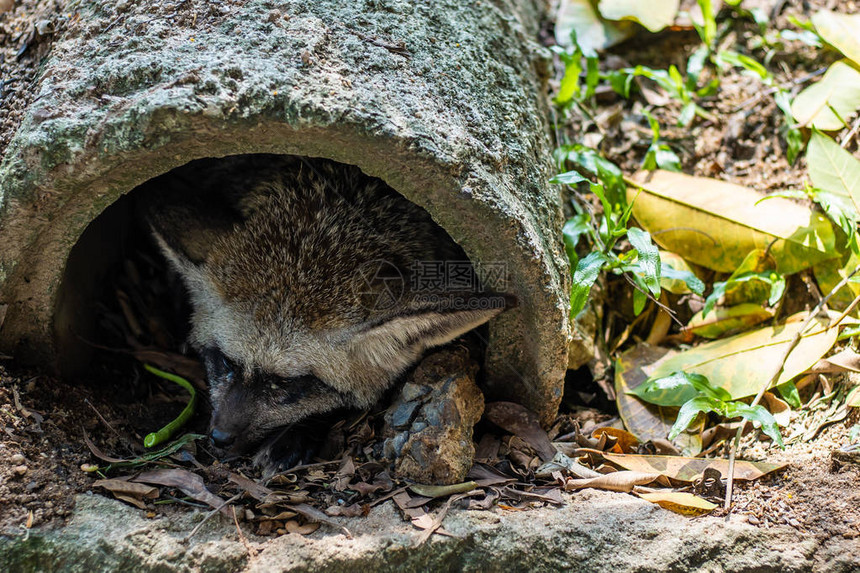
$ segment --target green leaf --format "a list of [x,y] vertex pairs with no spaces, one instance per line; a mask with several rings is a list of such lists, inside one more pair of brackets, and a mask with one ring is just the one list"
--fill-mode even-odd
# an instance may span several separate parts
[[599,67],[599,62],[597,56],[588,56],[586,59],[586,88],[583,98],[587,99],[591,98],[594,94],[600,78]]
[[680,409],[675,423],[672,427],[668,436],[670,441],[675,439],[682,431],[686,430],[700,412],[721,411],[722,402],[705,396],[699,396],[689,400],[682,405]]
[[569,52],[557,47],[555,51],[565,65],[565,71],[561,81],[559,91],[554,100],[556,104],[561,105],[565,104],[576,98],[580,92],[580,88],[579,77],[582,71],[582,53],[579,49]]
[[760,79],[767,85],[772,85],[773,78],[769,71],[758,61],[750,57],[730,50],[719,52],[718,57],[719,61],[736,67],[740,67],[744,69]]
[[837,143],[817,130],[813,130],[807,153],[807,162],[809,166],[810,177],[814,186],[851,199],[858,213],[860,213],[860,162],[850,153],[841,148]]
[[799,409],[802,405],[798,390],[793,381],[789,381],[775,387],[775,388],[783,399],[794,409]]
[[763,432],[782,448],[784,448],[784,444],[777,423],[772,414],[760,405],[752,406],[739,402],[731,402],[726,404],[725,415],[726,418],[741,417],[747,421],[760,423]]
[[573,319],[583,310],[587,302],[591,288],[598,277],[605,263],[609,262],[609,257],[601,252],[597,251],[591,253],[579,261],[574,272],[573,276],[570,300],[571,308],[570,314]]
[[678,125],[684,127],[689,126],[695,116],[696,112],[696,104],[692,101],[684,105],[679,115],[678,121]]
[[655,157],[656,163],[659,168],[676,172],[681,172],[680,158],[675,153],[667,144],[659,144],[655,150]]
[[550,179],[548,183],[555,184],[561,184],[574,185],[583,182],[587,182],[589,180],[576,171],[567,171],[567,172],[559,174]]
[[689,289],[691,291],[697,294],[702,295],[704,291],[705,285],[695,274],[688,270],[678,270],[669,265],[663,264],[661,266],[661,278],[666,279],[683,281]]
[[645,285],[654,297],[658,297],[661,291],[660,282],[661,268],[659,252],[656,246],[653,242],[649,233],[638,228],[634,227],[628,230],[628,239],[638,254],[638,266],[642,273],[642,277]]
[[623,70],[615,70],[604,75],[613,90],[626,99],[630,97],[630,90],[634,76]]
[[717,27],[711,0],[697,0],[701,9],[704,25],[700,27],[697,24],[696,28],[699,33],[701,39],[706,46],[713,47],[717,34]]
[[[645,287],[640,284],[640,288],[643,290],[634,289],[633,294],[633,306],[634,316],[638,316],[643,311],[648,299],[646,294],[643,292]],[[635,282],[639,283],[642,281],[638,281],[634,278]]]
[[625,197],[626,185],[620,168],[610,161],[604,158],[594,149],[578,144],[560,147],[559,153],[564,159],[580,166],[590,173],[596,176],[605,186],[608,192],[607,198],[612,205],[625,206],[627,202]]
[[701,394],[709,398],[717,400],[730,400],[731,396],[726,390],[711,385],[705,376],[699,374],[677,371],[664,377],[650,379],[629,392],[647,402],[661,406],[681,406],[693,398]]
[[695,90],[705,63],[710,53],[710,50],[708,46],[704,45],[698,48],[688,59],[686,69],[687,75],[686,88],[691,91]]
[[591,218],[587,213],[581,213],[567,220],[563,228],[563,239],[565,251],[573,268],[578,262],[578,256],[576,252],[576,247],[581,236],[590,232]]

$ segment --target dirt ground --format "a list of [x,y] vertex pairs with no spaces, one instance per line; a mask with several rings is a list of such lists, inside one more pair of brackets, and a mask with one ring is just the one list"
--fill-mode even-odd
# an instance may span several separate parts
[[[145,433],[171,418],[182,401],[181,394],[160,383],[136,377],[137,369],[126,364],[124,356],[104,353],[87,380],[70,383],[36,372],[21,371],[8,357],[0,358],[0,501],[0,530],[62,523],[72,508],[74,494],[91,490],[94,476],[81,470],[85,464],[98,463],[85,442],[84,433],[104,452],[121,457],[133,456]],[[761,528],[786,523],[806,535],[857,537],[860,533],[860,463],[834,459],[833,452],[849,443],[848,431],[858,423],[858,411],[825,426],[809,442],[799,441],[782,451],[755,437],[747,438],[741,458],[785,462],[789,468],[751,483],[739,483],[735,501],[736,513]],[[713,121],[696,121],[692,128],[672,127],[679,107],[671,102],[652,111],[663,127],[663,138],[678,151],[686,173],[724,179],[764,191],[799,188],[807,175],[804,157],[789,166],[778,128],[782,120],[772,99],[764,93],[760,82],[733,69],[723,77],[719,94],[702,104],[715,116]],[[78,15],[65,12],[60,0],[18,0],[13,11],[0,16],[0,156],[4,153],[27,105],[33,100],[39,64],[49,53],[53,42]],[[592,142],[627,173],[637,170],[651,138],[640,104],[605,93],[599,103],[607,118],[601,125],[574,120],[561,129]],[[641,35],[611,50],[614,67],[643,64],[665,69],[671,63],[682,66],[698,42],[694,31]],[[774,57],[771,64],[778,83],[799,92],[832,61],[800,43],[793,43]],[[737,22],[726,41],[750,44],[754,35],[754,24]],[[823,413],[800,413],[783,433],[790,436],[800,425],[820,422]],[[806,2],[787,2],[776,22],[778,28],[788,28],[787,13],[803,13]],[[176,511],[183,501],[170,505],[147,505],[147,512]],[[202,411],[192,422],[192,429],[205,432],[206,416]],[[579,415],[598,420],[612,419],[612,411]],[[854,2],[838,2],[840,11],[850,12]],[[857,137],[847,148],[857,154]],[[815,7],[836,2],[811,2]],[[210,461],[202,451],[200,460]]]

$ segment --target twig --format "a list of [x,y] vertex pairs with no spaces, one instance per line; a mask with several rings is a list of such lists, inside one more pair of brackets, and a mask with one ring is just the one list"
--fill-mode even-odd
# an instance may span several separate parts
[[257,554],[257,549],[251,546],[248,541],[246,537],[242,531],[239,525],[238,520],[236,513],[236,507],[234,504],[231,508],[233,514],[233,518],[239,539],[242,544],[245,548],[250,558],[253,559]]
[[[766,391],[778,380],[784,369],[787,359],[799,342],[803,334],[820,311],[835,294],[848,283],[850,279],[860,271],[860,265],[858,265],[845,277],[824,297],[818,303],[808,315],[801,327],[790,341],[773,375],[759,390],[752,402],[751,407],[758,405]],[[726,512],[730,509],[732,496],[734,467],[736,454],[743,434],[743,425],[741,425],[736,434],[730,450],[726,494],[724,505]],[[828,326],[828,328],[834,327],[839,323],[837,322]],[[731,516],[728,512],[726,520]]]
[[182,543],[187,543],[210,518],[230,504],[237,500],[242,496],[244,492],[240,492],[229,499],[219,506],[208,513],[192,530],[192,531],[181,540]]
[[643,294],[657,306],[670,316],[674,322],[680,325],[684,325],[677,317],[675,311],[659,301],[649,292],[647,292],[641,288],[625,273],[623,277],[628,283]]
[[860,116],[854,122],[849,132],[845,134],[840,144],[841,148],[846,148],[860,128]]
[[88,405],[95,413],[102,423],[118,437],[122,440],[128,448],[128,440],[117,431],[103,416],[94,405],[90,402],[88,398],[84,398],[84,403]]
[[840,324],[849,314],[855,310],[860,302],[860,295],[853,300],[850,304],[839,316],[834,322],[834,326]]

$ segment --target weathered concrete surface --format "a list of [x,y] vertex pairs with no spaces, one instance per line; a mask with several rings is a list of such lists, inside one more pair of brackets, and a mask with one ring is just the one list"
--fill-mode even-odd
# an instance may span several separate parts
[[181,540],[204,515],[198,512],[174,518],[147,519],[141,511],[100,496],[81,495],[72,521],[63,529],[0,536],[0,571],[91,573],[95,571],[178,572],[190,571],[297,572],[395,571],[400,572],[450,571],[501,572],[519,571],[648,572],[816,572],[839,573],[860,570],[860,559],[856,539],[826,539],[803,535],[790,528],[759,529],[743,523],[714,518],[685,518],[626,494],[584,491],[568,498],[568,506],[521,512],[453,510],[442,526],[457,537],[435,536],[425,545],[415,547],[419,532],[401,519],[391,501],[374,509],[367,518],[339,519],[353,534],[353,540],[324,526],[308,538],[293,534],[267,541],[245,533],[253,557],[238,538],[234,524],[213,519],[185,545]]
[[505,263],[511,291],[521,305],[491,322],[486,366],[493,398],[521,400],[549,421],[560,400],[570,327],[567,315],[568,270],[560,239],[560,198],[549,184],[550,140],[545,108],[546,52],[534,41],[545,0],[441,0],[427,3],[408,0],[260,0],[212,2],[83,0],[70,6],[80,12],[44,67],[38,93],[0,167],[0,304],[9,306],[0,335],[0,351],[45,364],[70,351],[56,341],[75,341],[62,300],[78,308],[87,298],[77,291],[64,300],[61,287],[67,256],[87,225],[116,199],[147,180],[195,159],[245,153],[275,153],[320,156],[355,165],[383,180],[428,211],[477,264]]

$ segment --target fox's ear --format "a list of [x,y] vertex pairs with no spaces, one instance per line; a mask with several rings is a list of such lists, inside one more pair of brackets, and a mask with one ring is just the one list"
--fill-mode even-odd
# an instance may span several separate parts
[[462,297],[454,297],[434,307],[412,310],[369,327],[354,337],[351,346],[351,352],[356,358],[363,359],[386,369],[404,369],[414,362],[426,349],[444,344],[483,324],[506,309],[516,306],[516,298],[509,295],[487,294],[470,294]]

